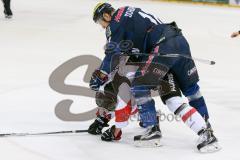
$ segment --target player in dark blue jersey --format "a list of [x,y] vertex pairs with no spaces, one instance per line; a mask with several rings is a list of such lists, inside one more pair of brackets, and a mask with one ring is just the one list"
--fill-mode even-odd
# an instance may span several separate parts
[[12,14],[13,16],[10,5],[11,0],[2,0],[2,1],[4,5],[4,13],[6,18],[12,18]]
[[[168,72],[172,76],[184,95],[188,98],[191,106],[195,107],[202,116],[207,121],[209,117],[206,105],[203,97],[200,92],[198,84],[199,79],[196,67],[192,59],[183,57],[192,57],[188,43],[175,23],[166,24],[161,22],[158,18],[141,10],[140,8],[128,7],[123,7],[116,10],[108,3],[100,3],[95,7],[93,20],[104,28],[106,29],[106,37],[108,41],[105,52],[106,55],[98,71],[100,71],[103,75],[111,73],[115,69],[116,69],[118,57],[122,55],[122,53],[126,53],[135,55],[137,50],[138,56],[136,60],[142,64],[136,73],[135,78],[132,84],[132,92],[139,108],[140,116],[144,123],[144,126],[151,129],[148,130],[150,134],[158,130],[155,125],[157,123],[155,106],[154,101],[151,97],[150,90],[154,88],[148,78],[146,84],[146,78],[148,73],[148,69],[152,67],[152,64],[160,64],[167,69],[166,73],[162,75],[162,79]],[[100,73],[99,76],[93,76],[90,83],[91,89],[98,90],[101,85],[105,83]],[[191,111],[187,112],[186,106],[179,106],[172,111],[181,115],[184,111],[183,119],[188,118],[193,114]],[[198,134],[209,136],[205,143],[213,143],[208,141],[210,137],[214,137],[214,141],[217,141],[213,134],[209,123],[209,128]],[[163,103],[168,103],[169,97],[162,96]],[[177,99],[175,103],[167,105],[178,105]],[[142,138],[138,136],[137,139]],[[170,55],[175,55],[174,57]]]

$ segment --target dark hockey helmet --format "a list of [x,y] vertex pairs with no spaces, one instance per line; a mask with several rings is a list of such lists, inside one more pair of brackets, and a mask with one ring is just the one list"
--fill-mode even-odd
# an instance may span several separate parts
[[93,14],[93,20],[95,23],[101,18],[102,18],[104,13],[106,13],[111,14],[114,9],[111,4],[107,3],[98,3],[94,9]]

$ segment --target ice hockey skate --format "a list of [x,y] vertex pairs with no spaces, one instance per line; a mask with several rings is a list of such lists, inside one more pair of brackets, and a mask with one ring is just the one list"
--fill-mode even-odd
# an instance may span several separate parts
[[216,137],[214,135],[212,130],[208,128],[209,129],[202,130],[199,134],[200,136],[198,140],[197,149],[202,153],[206,153],[219,151],[221,148]]
[[140,135],[134,136],[134,145],[137,147],[160,147],[161,145],[160,141],[162,137],[162,134],[160,128],[159,130],[159,125],[154,125],[156,126],[149,126],[144,134]]

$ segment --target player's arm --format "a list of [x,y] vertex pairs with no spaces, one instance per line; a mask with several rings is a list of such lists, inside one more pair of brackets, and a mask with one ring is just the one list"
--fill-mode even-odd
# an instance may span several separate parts
[[233,32],[231,36],[232,38],[236,37],[240,35],[240,30],[237,32]]
[[120,54],[121,54],[121,49],[118,47],[121,41],[125,39],[124,38],[125,29],[119,26],[116,27],[119,29],[114,28],[113,30],[114,30],[113,32],[110,25],[106,30],[106,33],[107,43],[105,46],[105,56],[100,67],[100,69],[106,72],[107,73],[111,73],[115,68],[118,63],[118,59]]
[[101,86],[108,81],[108,75],[115,69],[116,65],[116,63],[118,60],[120,53],[119,51],[114,51],[111,53],[106,53],[106,54],[102,62],[100,67],[97,70],[96,69],[92,75],[90,82],[90,88],[95,91],[98,91],[100,87]]
[[108,42],[106,45],[105,52],[105,56],[99,68],[94,72],[90,81],[90,88],[93,90],[98,91],[101,85],[108,81],[108,78],[106,78],[116,67],[118,63],[119,55],[120,57],[121,52],[118,46],[119,42],[124,39],[123,38],[124,30],[122,29],[123,30],[118,30],[117,32],[110,35],[107,35]]

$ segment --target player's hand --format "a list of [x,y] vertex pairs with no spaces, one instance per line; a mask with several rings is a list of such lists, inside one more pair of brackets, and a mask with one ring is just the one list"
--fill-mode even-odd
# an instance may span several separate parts
[[232,38],[237,37],[240,33],[238,32],[233,32],[231,36]]
[[108,141],[109,142],[115,140],[120,140],[121,138],[122,133],[121,129],[117,129],[114,124],[112,127],[107,130],[101,135],[101,139],[104,141]]
[[106,117],[97,116],[96,120],[89,126],[88,131],[89,134],[98,135],[102,133],[102,129],[105,127],[106,127],[110,126],[108,125],[109,119],[105,118]]
[[101,85],[102,85],[106,82],[108,81],[108,75],[103,71],[99,70],[95,70],[92,75],[90,82],[90,84],[89,84],[91,89],[95,91],[98,91]]

